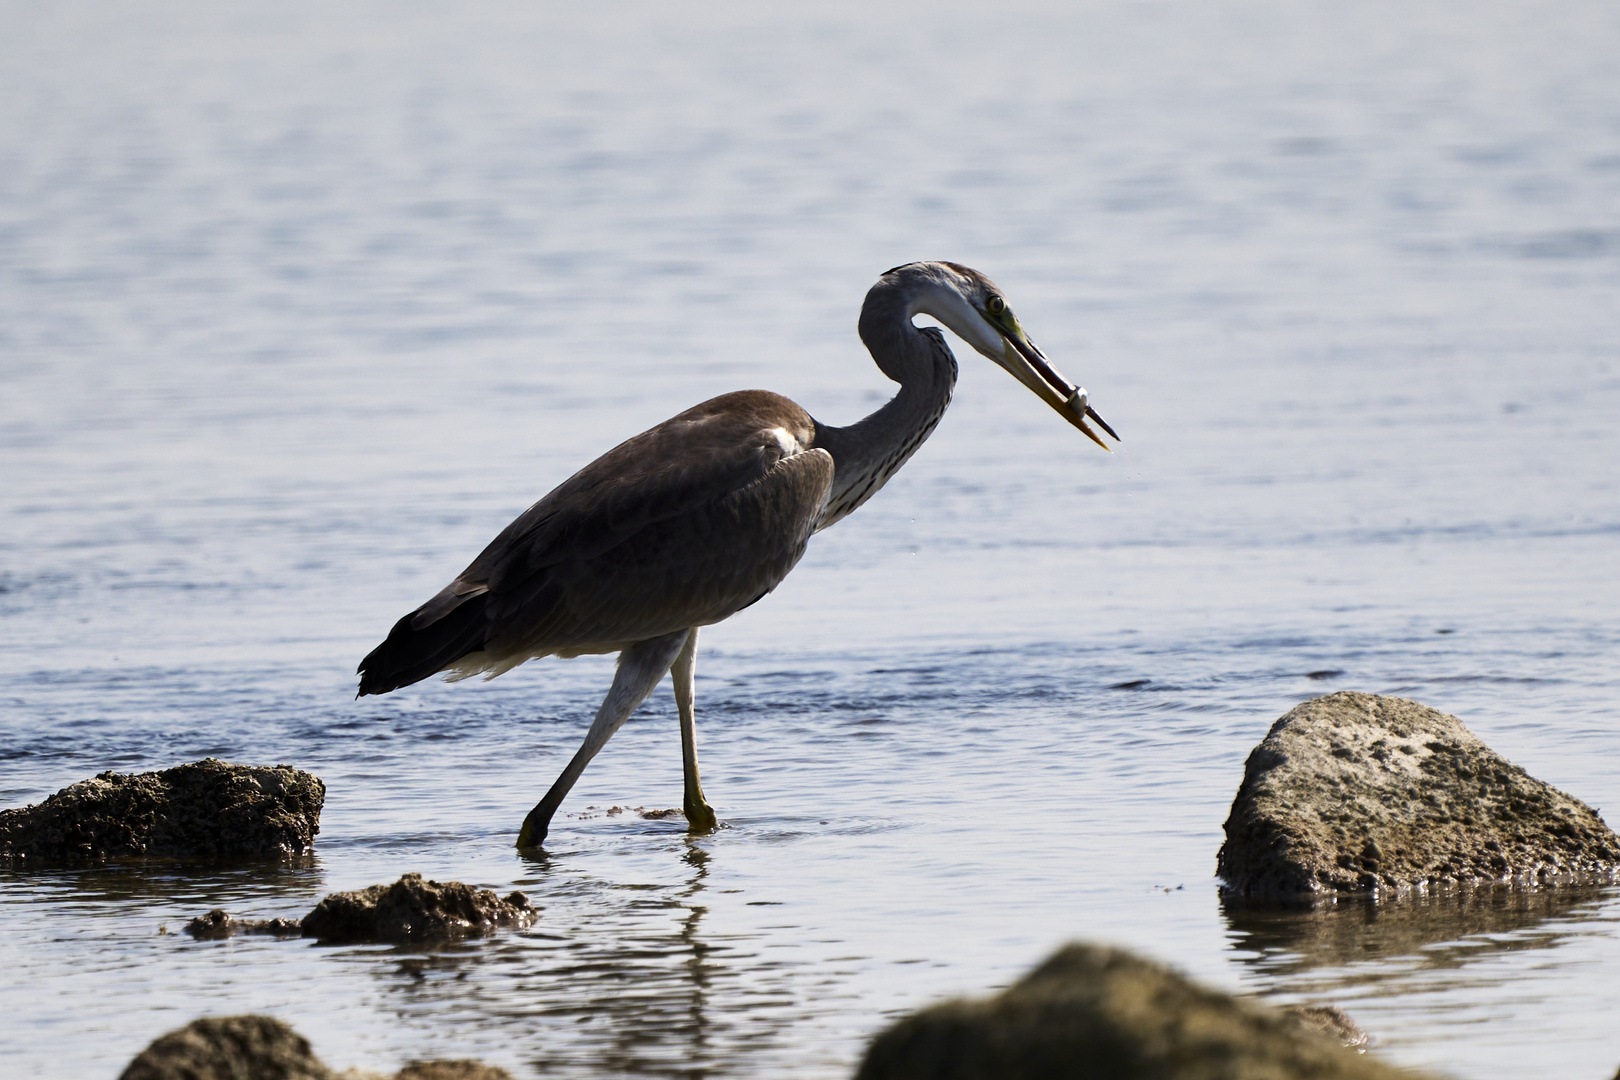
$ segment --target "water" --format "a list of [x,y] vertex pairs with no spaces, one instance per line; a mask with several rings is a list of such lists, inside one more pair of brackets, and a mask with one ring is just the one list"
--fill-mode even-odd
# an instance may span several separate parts
[[[1469,1076],[1608,1077],[1620,1059],[1620,891],[1522,897],[1467,907],[1285,917],[1223,908],[1210,875],[1245,753],[1293,702],[1337,688],[1407,695],[1456,714],[1515,763],[1603,809],[1620,806],[1620,543],[1620,69],[1620,19],[1609,4],[829,5],[790,15],[722,6],[78,3],[4,4],[0,85],[0,804],[20,806],[101,769],[144,770],[205,756],[302,766],[330,785],[317,856],[286,868],[124,867],[0,876],[0,1048],[9,1076],[106,1077],[158,1033],[205,1013],[271,1012],[292,1022],[332,1064],[394,1068],[413,1056],[479,1056],[525,1075],[841,1077],[885,1018],[944,996],[1000,987],[1070,937],[1119,942],[1261,999],[1343,1004],[1393,1060]],[[518,823],[573,749],[611,675],[608,658],[532,664],[490,684],[429,685],[353,702],[353,666],[399,615],[430,595],[524,505],[618,440],[716,392],[766,385],[838,424],[868,412],[889,392],[852,333],[860,296],[884,267],[929,256],[961,260],[996,277],[1034,336],[1126,439],[1109,458],[965,348],[958,401],[933,439],[876,500],[823,536],[777,594],[705,635],[697,688],[706,789],[728,827],[707,839],[609,807],[679,805],[674,705],[663,689],[586,772],[540,861],[509,849]],[[536,929],[435,951],[249,939],[197,944],[174,931],[210,906],[245,916],[300,915],[323,893],[408,872],[526,890],[544,910]]]

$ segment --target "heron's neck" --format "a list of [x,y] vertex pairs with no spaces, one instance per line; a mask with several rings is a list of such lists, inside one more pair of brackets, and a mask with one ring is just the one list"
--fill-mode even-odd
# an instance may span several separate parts
[[912,324],[910,314],[875,289],[868,297],[860,322],[860,335],[882,371],[901,385],[897,395],[875,412],[847,428],[817,424],[815,443],[832,455],[836,469],[827,504],[817,528],[826,528],[862,505],[912,456],[937,425],[950,403],[957,375],[957,363],[938,328],[919,329]]

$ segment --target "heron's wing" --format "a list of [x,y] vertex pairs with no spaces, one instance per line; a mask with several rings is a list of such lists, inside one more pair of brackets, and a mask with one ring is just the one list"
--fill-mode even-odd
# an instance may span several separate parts
[[490,633],[484,649],[494,658],[625,644],[722,620],[773,590],[802,556],[831,486],[834,462],[824,450],[780,456],[747,482],[625,530],[611,546],[581,545],[582,553],[551,554],[539,565],[509,572],[484,600]]
[[619,445],[581,470],[515,520],[459,577],[472,580],[488,580],[497,589],[507,576],[554,563],[600,555],[651,523],[675,517],[759,480],[771,466],[809,444],[814,435],[814,421],[791,400],[761,391],[743,391],[707,401]]
[[831,486],[832,460],[824,451],[800,452],[814,437],[814,421],[791,400],[761,391],[745,391],[710,400],[620,445],[574,475],[515,520],[444,590],[398,623],[387,640],[362,662],[362,693],[379,692],[428,676],[472,651],[499,657],[585,649],[629,642],[724,618],[774,588],[801,555]]

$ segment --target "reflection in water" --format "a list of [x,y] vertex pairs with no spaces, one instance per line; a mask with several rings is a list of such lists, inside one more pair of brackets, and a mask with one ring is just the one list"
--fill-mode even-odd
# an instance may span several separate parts
[[[1228,902],[1223,906],[1230,947],[1245,966],[1245,981],[1261,996],[1275,1004],[1310,1002],[1339,1005],[1352,1015],[1383,1053],[1409,1065],[1453,1075],[1500,1075],[1488,1062],[1506,1060],[1531,1037],[1523,1017],[1536,1012],[1534,1041],[1542,1047],[1558,1047],[1570,1070],[1561,1075],[1592,1075],[1611,1055],[1592,1020],[1608,1008],[1613,995],[1571,979],[1590,955],[1610,952],[1620,926],[1620,887],[1535,890],[1493,889],[1452,897],[1411,897],[1385,902],[1344,902],[1322,909],[1259,910]],[[1580,1008],[1545,1009],[1550,987],[1553,995],[1577,994]]]
[[1410,957],[1427,967],[1456,967],[1490,952],[1555,947],[1570,935],[1570,925],[1599,915],[1611,890],[1587,889],[1485,889],[1458,896],[1413,897],[1379,902],[1348,900],[1318,908],[1269,909],[1223,898],[1222,905],[1233,949],[1253,954],[1246,959],[1257,968],[1275,976],[1317,968]]
[[1451,972],[1451,986],[1469,980],[1463,969],[1504,953],[1556,949],[1584,933],[1615,921],[1614,902],[1620,889],[1608,887],[1556,889],[1484,889],[1457,896],[1410,897],[1380,902],[1353,900],[1318,908],[1268,909],[1222,899],[1230,946],[1262,977],[1268,993],[1335,994],[1362,988],[1389,991],[1404,983],[1407,989],[1441,971]]
[[0,896],[11,901],[115,905],[103,911],[119,915],[131,908],[149,907],[169,915],[196,915],[211,907],[225,907],[237,915],[258,913],[251,906],[271,903],[278,908],[272,914],[283,915],[288,896],[306,891],[313,895],[321,891],[325,875],[318,855],[311,853],[282,861],[246,860],[239,862],[190,862],[154,859],[125,859],[80,866],[33,868],[0,867]]
[[[708,1027],[705,1010],[710,975],[707,957],[710,948],[698,937],[698,931],[708,908],[693,902],[688,904],[688,914],[682,923],[680,937],[690,954],[682,961],[691,982],[689,1015],[690,1035],[689,1061],[700,1062],[705,1059],[708,1046]],[[694,874],[684,894],[689,901],[703,890],[710,854],[705,850],[688,840],[688,849],[682,860],[694,869]],[[696,1066],[689,1074],[695,1077],[707,1076],[708,1070]]]
[[758,1069],[761,1059],[792,1036],[801,1002],[787,984],[799,963],[766,960],[754,934],[717,935],[703,929],[710,907],[702,902],[712,854],[697,841],[686,838],[680,879],[662,884],[564,883],[567,859],[546,859],[533,865],[547,877],[542,923],[531,931],[443,947],[398,949],[399,964],[369,969],[389,980],[400,1020],[441,1024],[461,1020],[498,1029],[493,1034],[542,1075],[720,1077]]

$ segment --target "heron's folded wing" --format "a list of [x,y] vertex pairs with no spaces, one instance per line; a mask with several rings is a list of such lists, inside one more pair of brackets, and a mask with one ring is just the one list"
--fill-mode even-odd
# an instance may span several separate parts
[[383,693],[446,669],[471,653],[484,653],[497,662],[550,652],[596,651],[724,618],[772,589],[798,559],[830,488],[833,462],[825,451],[798,452],[814,438],[814,421],[792,401],[763,391],[744,391],[708,401],[616,447],[570,478],[509,525],[459,577],[423,606],[398,621],[385,640],[360,663],[361,693]]
[[709,400],[615,447],[572,476],[510,523],[456,579],[408,617],[412,630],[424,630],[471,600],[490,592],[533,592],[531,579],[551,565],[598,556],[655,522],[678,516],[756,481],[788,451],[772,432],[782,431],[807,444],[813,437],[814,421],[791,400],[763,391],[741,391]]
[[824,450],[781,457],[748,482],[623,532],[610,547],[551,561],[525,576],[510,575],[499,590],[492,588],[484,604],[491,632],[486,650],[495,655],[550,651],[640,640],[722,620],[774,589],[802,556],[832,485],[833,461]]

